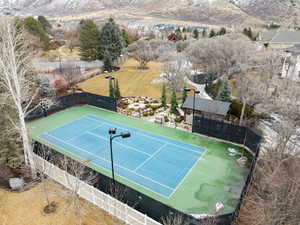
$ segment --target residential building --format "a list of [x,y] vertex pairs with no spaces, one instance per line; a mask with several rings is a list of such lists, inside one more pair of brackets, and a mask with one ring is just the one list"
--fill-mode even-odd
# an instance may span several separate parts
[[258,40],[259,41],[264,44],[266,44],[270,47],[275,48],[283,48],[292,47],[293,45],[300,44],[300,31],[289,30],[281,29],[273,29],[275,30],[271,30],[260,33]]
[[287,49],[286,50],[287,54],[284,61],[282,72],[282,77],[285,78],[295,81],[300,82],[300,44],[299,44]]
[[[212,100],[210,100],[198,97],[195,97],[195,114],[210,118],[222,120],[224,120],[228,113],[230,106],[231,103],[227,102]],[[181,107],[184,112],[184,117],[186,122],[191,123],[192,121],[193,103],[194,99],[193,96],[188,96],[182,107]]]

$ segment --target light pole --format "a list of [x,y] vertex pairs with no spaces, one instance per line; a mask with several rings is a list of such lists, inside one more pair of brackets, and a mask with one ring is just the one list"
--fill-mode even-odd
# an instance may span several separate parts
[[113,96],[115,103],[115,108],[117,112],[117,99],[115,95],[116,81],[115,77],[111,76],[106,76],[105,79],[108,79],[113,81]]
[[[195,98],[196,94],[199,94],[200,92],[199,90],[188,88],[184,88],[184,91],[188,92],[193,91],[193,102],[192,115],[193,119],[192,117],[192,128],[193,128],[194,122],[195,107]],[[193,133],[193,129],[192,130]]]
[[110,147],[111,163],[112,174],[113,184],[113,189],[115,193],[115,184],[114,167],[113,158],[112,143],[113,139],[118,138],[116,137],[129,138],[131,136],[130,132],[121,132],[121,133],[116,135],[116,133],[117,129],[115,128],[111,128],[109,129],[110,141]]

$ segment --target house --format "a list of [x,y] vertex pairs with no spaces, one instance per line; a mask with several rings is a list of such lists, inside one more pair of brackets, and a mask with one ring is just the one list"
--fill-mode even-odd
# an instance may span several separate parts
[[267,45],[273,48],[283,48],[292,47],[293,45],[300,44],[300,31],[294,31],[282,29],[276,29],[272,30],[271,30],[260,33],[258,40],[259,41],[264,44],[269,44]]
[[182,39],[181,34],[176,32],[177,33],[173,33],[169,35],[168,35],[167,39],[170,41],[176,42],[181,40]]
[[[204,99],[199,97],[195,97],[195,115],[200,115],[206,117],[215,119],[224,120],[229,110],[230,106],[231,103],[227,102],[212,100]],[[190,123],[192,122],[193,102],[193,96],[188,96],[181,108],[183,108],[185,121]]]
[[82,73],[94,69],[98,69],[103,67],[103,62],[98,60],[96,60],[94,61],[89,62],[83,61],[67,61],[59,62],[61,61],[52,62],[46,61],[48,62],[35,62],[34,65],[37,71],[42,72],[46,72],[51,71],[60,70],[63,68],[76,68],[76,69],[80,68],[81,72]]
[[300,82],[300,44],[299,44],[287,49],[286,50],[287,54],[284,61],[282,72],[282,77],[285,78],[298,82]]

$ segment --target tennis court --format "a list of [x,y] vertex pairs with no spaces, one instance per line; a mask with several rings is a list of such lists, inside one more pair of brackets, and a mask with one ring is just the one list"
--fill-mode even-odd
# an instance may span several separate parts
[[118,138],[114,139],[113,144],[115,175],[117,181],[150,197],[165,204],[187,213],[206,213],[215,210],[215,202],[222,202],[225,206],[225,213],[229,213],[234,210],[239,199],[243,185],[243,181],[247,175],[249,168],[242,168],[236,163],[237,157],[228,155],[228,148],[234,148],[238,151],[243,151],[243,149],[231,144],[222,142],[158,124],[130,117],[91,106],[84,106],[72,107],[53,114],[45,118],[38,119],[27,124],[30,134],[33,139],[50,147],[56,151],[75,159],[90,160],[88,167],[106,176],[112,176],[109,151],[108,128],[117,127],[117,133],[124,131],[130,131],[132,136],[126,139]]
[[140,129],[135,128],[93,115],[87,115],[70,122],[50,131],[43,133],[39,138],[72,154],[88,160],[92,163],[105,169],[111,172],[111,165],[108,130],[113,127],[117,128],[117,133],[129,131],[132,137],[124,139],[120,138],[113,141],[114,166],[116,174],[160,195],[169,198],[180,185],[185,178],[205,153],[205,149],[195,145],[185,143],[177,140],[162,136]]

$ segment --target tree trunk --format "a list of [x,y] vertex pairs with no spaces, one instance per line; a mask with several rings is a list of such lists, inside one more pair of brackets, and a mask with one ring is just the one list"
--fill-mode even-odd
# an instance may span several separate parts
[[247,101],[243,100],[243,104],[242,111],[240,117],[239,125],[242,126],[243,124],[244,115],[246,106],[246,102]]
[[35,167],[32,152],[30,141],[28,135],[28,133],[25,122],[25,116],[22,110],[22,106],[19,104],[18,103],[17,107],[19,118],[20,126],[20,130],[22,141],[24,151],[25,163],[30,166],[32,175],[35,176]]

